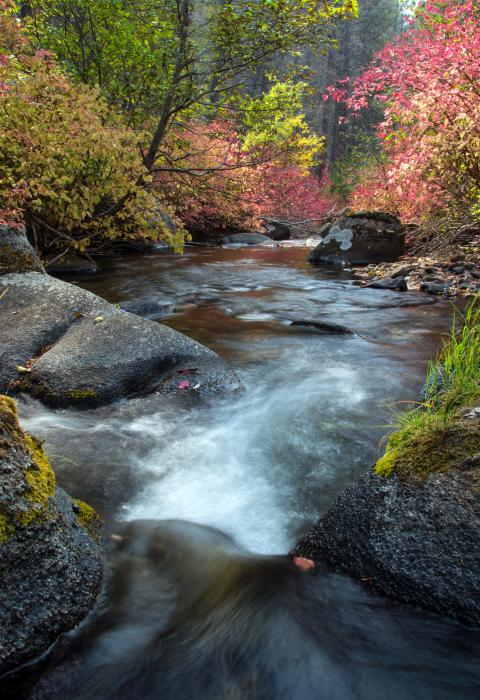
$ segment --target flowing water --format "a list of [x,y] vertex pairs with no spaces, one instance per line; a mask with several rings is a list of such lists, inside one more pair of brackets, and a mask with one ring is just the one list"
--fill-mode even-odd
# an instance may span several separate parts
[[[60,483],[74,496],[89,501],[106,518],[107,526],[126,537],[112,550],[110,583],[97,614],[67,644],[68,650],[28,697],[47,698],[201,700],[331,698],[342,700],[385,698],[478,698],[480,694],[479,635],[459,625],[379,599],[345,578],[328,573],[303,574],[294,569],[285,554],[346,485],[374,462],[394,411],[418,397],[426,367],[451,321],[451,307],[426,297],[355,287],[346,272],[313,268],[306,261],[305,249],[191,249],[181,258],[159,251],[111,260],[100,275],[80,281],[81,285],[116,303],[131,300],[156,301],[164,322],[214,349],[234,366],[245,386],[245,392],[205,404],[188,405],[185,400],[137,399],[90,411],[52,411],[27,399],[20,405],[24,428],[44,438]],[[339,323],[355,332],[341,336],[290,324],[303,319]]]

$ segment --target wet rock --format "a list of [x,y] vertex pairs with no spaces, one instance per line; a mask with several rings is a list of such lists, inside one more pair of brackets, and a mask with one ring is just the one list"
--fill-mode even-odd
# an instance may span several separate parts
[[407,291],[407,283],[403,277],[399,276],[395,278],[390,277],[386,277],[374,280],[366,286],[371,288],[375,288],[379,289],[397,291]]
[[348,328],[338,324],[314,320],[304,319],[296,320],[291,323],[291,327],[298,327],[309,330],[314,330],[322,333],[337,334],[354,334],[354,332]]
[[[225,362],[212,351],[171,328],[139,317],[119,309],[93,294],[68,283],[37,273],[3,276],[0,291],[8,290],[0,300],[0,345],[2,349],[0,360],[0,387],[28,393],[53,406],[105,404],[120,398],[156,393],[172,395],[178,393],[182,371],[195,370],[188,391],[197,395],[208,395],[236,390],[240,385],[238,378]],[[17,366],[24,367],[26,371],[18,375]]]
[[401,601],[413,604],[476,626],[480,626],[480,539],[478,535],[480,524],[480,500],[478,496],[478,482],[480,471],[480,454],[448,471],[433,474],[420,483],[403,483],[394,476],[386,479],[369,472],[344,491],[329,510],[296,547],[294,554],[327,563],[337,571],[349,574],[378,592]]
[[13,272],[22,272],[31,271],[44,272],[43,266],[34,249],[29,242],[23,225],[17,224],[15,225],[0,225],[0,275]]
[[243,232],[245,233],[238,233],[223,237],[219,242],[220,245],[254,246],[272,244],[272,239],[269,237],[261,233]]
[[265,219],[264,226],[267,232],[267,236],[273,240],[278,241],[282,241],[291,239],[291,231],[288,225],[284,223],[275,220]]
[[405,235],[400,222],[396,217],[382,212],[360,212],[339,219],[330,225],[323,240],[311,253],[309,257],[310,262],[331,263],[339,262],[362,265],[371,263],[390,262],[397,260],[405,251]]
[[119,306],[121,310],[137,315],[141,317],[156,319],[169,314],[173,310],[174,306],[170,300],[159,301],[144,299],[135,299],[122,302],[120,302]]
[[46,260],[46,268],[49,274],[57,275],[72,274],[78,275],[87,274],[94,274],[98,272],[98,267],[96,263],[84,257],[82,257],[73,253],[68,253],[57,259],[53,258],[51,264]]
[[391,269],[388,276],[394,279],[401,277],[407,277],[416,269],[417,265],[411,264],[413,265],[403,265],[399,267]]
[[420,289],[425,292],[429,294],[440,295],[446,295],[449,291],[450,285],[445,282],[429,281],[425,281],[420,284]]
[[72,501],[66,493],[55,486],[55,477],[40,443],[19,429],[14,400],[0,396],[0,434],[1,438],[0,467],[1,480],[0,499],[0,676],[45,652],[59,635],[71,629],[82,620],[94,605],[101,583],[103,571],[103,555],[85,528],[95,516],[94,511],[84,504]]

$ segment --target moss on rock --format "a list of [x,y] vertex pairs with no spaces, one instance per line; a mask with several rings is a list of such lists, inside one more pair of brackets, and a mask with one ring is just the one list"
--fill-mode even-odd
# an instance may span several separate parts
[[7,468],[3,478],[3,495],[0,499],[0,541],[6,542],[15,532],[18,526],[26,526],[37,520],[49,519],[55,517],[50,507],[50,502],[55,492],[55,476],[42,444],[39,440],[23,432],[19,425],[16,404],[10,397],[0,396],[0,459]]
[[84,389],[78,389],[72,390],[67,393],[67,398],[73,401],[85,401],[94,400],[97,398],[97,394],[95,390],[90,388]]
[[102,525],[102,519],[93,507],[83,501],[77,499],[73,499],[73,508],[77,521],[81,527],[87,531],[93,539],[97,540],[99,537],[99,531]]
[[401,481],[423,480],[431,474],[446,471],[451,468],[476,458],[480,455],[480,420],[459,417],[445,429],[438,428],[428,432],[419,432],[411,434],[400,432],[395,433],[390,437],[384,456],[377,461],[375,468],[376,474],[387,478],[396,475]]

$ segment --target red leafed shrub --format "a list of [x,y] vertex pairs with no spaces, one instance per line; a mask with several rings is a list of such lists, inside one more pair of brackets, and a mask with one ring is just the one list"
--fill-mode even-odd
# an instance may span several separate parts
[[263,217],[298,219],[322,218],[336,203],[335,198],[327,193],[327,182],[325,178],[321,181],[298,166],[269,159],[269,153],[260,158],[242,149],[241,140],[234,122],[217,120],[207,124],[191,123],[181,132],[175,132],[165,155],[166,167],[154,176],[155,185],[175,208],[176,213],[188,229],[196,231],[256,230],[260,225]]
[[345,103],[354,116],[375,99],[385,104],[384,118],[378,127],[378,134],[384,145],[385,163],[379,168],[364,173],[364,181],[352,194],[352,205],[362,208],[382,208],[398,213],[405,219],[420,222],[448,212],[469,211],[471,216],[478,218],[480,207],[480,9],[476,0],[452,3],[445,0],[431,0],[418,12],[408,31],[395,43],[389,44],[375,56],[370,66],[349,87],[343,82],[329,88],[326,96]]

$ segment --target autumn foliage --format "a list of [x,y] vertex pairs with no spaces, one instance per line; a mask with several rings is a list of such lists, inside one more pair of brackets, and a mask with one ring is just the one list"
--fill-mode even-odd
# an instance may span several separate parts
[[450,3],[443,0],[430,0],[418,11],[408,31],[395,43],[389,44],[377,54],[369,67],[351,85],[343,81],[327,90],[326,100],[330,97],[345,104],[353,118],[375,100],[385,106],[384,117],[378,128],[378,135],[383,143],[385,162],[363,173],[363,181],[352,194],[352,205],[361,208],[381,208],[400,214],[404,220],[420,222],[448,213],[468,212],[468,216],[478,220],[480,213],[480,8],[474,0]]
[[[171,137],[167,161],[179,165],[176,173],[169,169],[154,176],[155,187],[164,194],[188,229],[202,232],[259,229],[264,218],[275,218],[291,220],[320,219],[336,205],[337,198],[330,194],[326,178],[319,179],[297,161],[299,154],[298,150],[280,156],[268,151],[272,140],[266,140],[267,148],[261,151],[247,149],[246,144],[235,123],[228,120],[215,120],[208,123],[191,123],[182,131],[176,130]],[[188,155],[182,155],[182,148]]]
[[[145,175],[138,151],[138,135],[126,129],[121,118],[112,113],[98,91],[83,84],[75,84],[67,78],[48,51],[35,50],[17,19],[6,12],[0,18],[0,186],[0,220],[25,220],[47,245],[76,248],[80,250],[120,238],[163,238],[177,249],[181,243],[181,231],[177,240],[155,213],[162,202],[137,183]],[[107,213],[118,200],[124,200],[124,206],[112,216]]]

